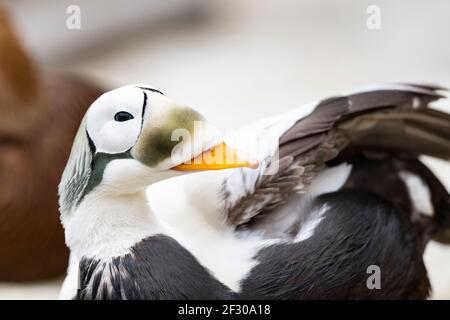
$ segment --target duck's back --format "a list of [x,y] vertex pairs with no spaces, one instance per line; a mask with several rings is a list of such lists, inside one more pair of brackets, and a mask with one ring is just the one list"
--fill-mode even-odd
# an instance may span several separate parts
[[242,295],[247,298],[280,299],[415,299],[426,298],[429,290],[429,283],[423,262],[420,241],[411,226],[411,222],[390,203],[373,193],[351,189],[343,190],[320,196],[313,201],[308,211],[321,213],[323,217],[311,236],[299,242],[279,244],[261,250],[257,257],[260,262],[242,283]]

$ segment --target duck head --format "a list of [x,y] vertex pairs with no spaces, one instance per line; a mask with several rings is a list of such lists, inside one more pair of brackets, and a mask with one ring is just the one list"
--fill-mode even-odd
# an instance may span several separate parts
[[204,170],[216,170],[241,167],[256,167],[258,163],[249,160],[223,143],[221,133],[208,123],[203,116],[193,109],[173,102],[156,89],[139,85],[130,85],[113,90],[102,95],[91,105],[83,119],[74,141],[70,155],[59,186],[59,200],[61,214],[70,214],[87,195],[96,188],[102,187],[102,192],[114,194],[124,194],[138,192],[155,182],[189,172]]

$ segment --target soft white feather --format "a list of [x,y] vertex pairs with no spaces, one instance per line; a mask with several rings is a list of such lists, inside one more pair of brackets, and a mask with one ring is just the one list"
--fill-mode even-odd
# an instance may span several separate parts
[[417,212],[432,217],[434,214],[434,208],[432,204],[431,197],[430,189],[420,176],[414,174],[408,171],[403,170],[399,174],[399,176],[405,184],[407,188],[409,196],[413,206]]

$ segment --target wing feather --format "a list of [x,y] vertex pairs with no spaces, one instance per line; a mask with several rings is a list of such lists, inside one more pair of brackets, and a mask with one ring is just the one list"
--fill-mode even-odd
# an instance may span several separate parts
[[[294,111],[283,116],[279,116],[258,126],[251,126],[242,131],[234,132],[238,136],[251,136],[249,140],[264,150],[258,156],[262,163],[258,170],[241,169],[232,171],[223,184],[224,200],[224,211],[230,225],[238,226],[247,223],[260,214],[274,209],[296,192],[304,192],[318,173],[323,169],[328,161],[334,158],[349,145],[358,148],[377,149],[423,153],[444,157],[450,157],[450,116],[428,108],[429,103],[443,97],[437,90],[442,90],[442,87],[426,84],[390,84],[348,93],[344,95],[327,99],[306,108],[306,112]],[[240,180],[245,181],[246,185],[236,188],[236,182]],[[227,195],[233,194],[232,201],[227,201]],[[232,190],[228,180],[234,181]],[[418,145],[414,143],[415,138],[419,141]]]

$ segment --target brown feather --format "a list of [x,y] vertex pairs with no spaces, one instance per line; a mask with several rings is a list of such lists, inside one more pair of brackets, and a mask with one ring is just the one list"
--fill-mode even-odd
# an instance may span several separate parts
[[57,195],[57,187],[77,129],[82,117],[91,103],[103,92],[97,87],[79,79],[64,77],[43,78],[38,76],[33,65],[19,43],[5,14],[0,10],[0,199],[0,281],[22,281],[35,280],[57,276],[65,272],[68,260],[68,250],[65,245],[63,232],[59,219]]
[[66,78],[53,78],[42,84],[44,89],[40,109],[45,117],[34,126],[30,137],[15,139],[0,140],[0,257],[0,281],[25,281],[53,277],[63,273],[67,267],[68,251],[64,243],[63,229],[60,223],[57,202],[57,187],[69,153],[72,142],[81,119],[90,104],[103,92],[93,86],[79,80]]
[[[363,151],[406,152],[412,155],[426,154],[450,160],[450,115],[426,108],[429,103],[444,96],[436,92],[440,87],[429,85],[394,85],[393,89],[384,88],[377,90],[362,92],[336,98],[327,99],[318,104],[310,115],[298,121],[280,137],[279,155],[282,162],[285,157],[290,159],[290,166],[303,168],[296,175],[297,183],[293,183],[292,174],[288,174],[290,167],[282,167],[274,177],[258,180],[253,194],[248,194],[227,211],[231,225],[249,224],[253,218],[271,211],[286,200],[295,192],[304,190],[317,173],[324,168],[325,164],[334,158],[345,148],[358,148]],[[258,204],[260,194],[266,190],[265,205]],[[242,212],[246,212],[244,220]],[[289,175],[288,183],[285,182]]]
[[32,126],[34,119],[38,114],[37,105],[39,93],[39,83],[35,68],[19,41],[5,12],[0,9],[0,117],[2,120],[0,124],[0,135],[11,134],[24,134],[28,126]]

